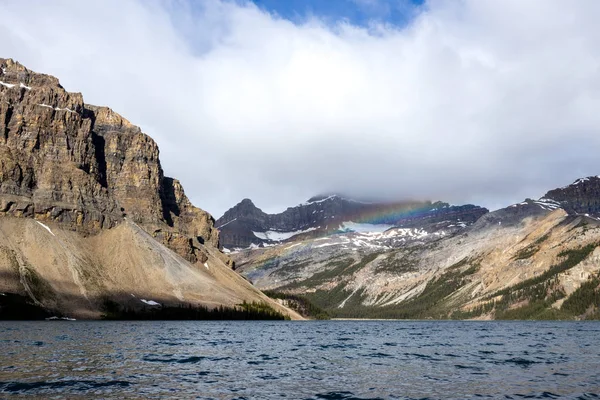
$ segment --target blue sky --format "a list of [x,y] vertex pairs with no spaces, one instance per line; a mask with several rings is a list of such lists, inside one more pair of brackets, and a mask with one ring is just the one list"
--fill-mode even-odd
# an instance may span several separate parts
[[413,18],[419,7],[423,5],[424,0],[251,0],[260,8],[295,22],[300,22],[311,16],[315,16],[333,22],[345,20],[353,24],[362,26],[367,25],[372,21],[383,22],[400,26],[404,25]]

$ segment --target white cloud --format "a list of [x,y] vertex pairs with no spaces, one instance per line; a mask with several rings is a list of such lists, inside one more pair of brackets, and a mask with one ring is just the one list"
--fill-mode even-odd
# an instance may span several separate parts
[[159,143],[165,172],[180,179],[194,203],[218,215],[245,196],[269,211],[296,204],[321,191],[340,191],[366,197],[443,199],[457,203],[469,201],[498,206],[535,196],[584,175],[598,175],[597,150],[600,143],[600,32],[596,26],[600,3],[593,1],[431,1],[408,27],[373,25],[363,29],[343,22],[332,27],[314,18],[299,26],[251,6],[216,1],[192,2],[103,1],[95,2],[9,0],[0,3],[0,57],[13,57],[32,69],[56,75],[68,90],[82,92],[87,102],[109,106],[140,126]]

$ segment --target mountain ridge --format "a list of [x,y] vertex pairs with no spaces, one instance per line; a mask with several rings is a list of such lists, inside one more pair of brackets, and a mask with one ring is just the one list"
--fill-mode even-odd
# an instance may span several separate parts
[[565,206],[567,210],[577,214],[588,214],[596,217],[600,217],[600,176],[590,176],[578,179],[571,184],[563,187],[552,190],[546,193],[542,198],[553,200],[560,204]]
[[447,220],[417,218],[383,231],[363,231],[341,232],[316,238],[300,236],[281,244],[231,253],[239,271],[258,287],[281,296],[303,296],[334,317],[350,318],[521,319],[600,319],[600,296],[600,218],[595,215],[600,178],[580,178],[568,186],[551,190],[538,200],[529,199],[479,216],[476,221],[451,231]]
[[401,227],[419,219],[426,219],[433,221],[437,218],[439,223],[445,218],[464,224],[473,223],[479,216],[489,212],[484,208],[472,205],[452,206],[447,203],[407,201],[397,202],[362,202],[334,194],[315,196],[303,203],[276,214],[267,214],[254,205],[250,199],[245,199],[227,211],[215,223],[221,234],[221,244],[225,249],[244,248],[251,246],[267,245],[287,240],[298,235],[319,236],[346,229],[350,223],[357,224]]

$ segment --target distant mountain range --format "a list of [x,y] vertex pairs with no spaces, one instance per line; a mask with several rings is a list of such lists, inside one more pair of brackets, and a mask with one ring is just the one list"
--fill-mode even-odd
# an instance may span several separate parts
[[[315,196],[304,203],[290,208],[279,214],[266,214],[249,199],[245,199],[227,211],[215,224],[220,233],[220,246],[227,251],[270,246],[283,242],[308,237],[318,237],[336,232],[355,231],[383,231],[394,228],[414,228],[423,229],[431,233],[436,232],[453,233],[474,223],[490,211],[485,208],[470,204],[457,206],[442,202],[364,202],[334,194]],[[520,215],[524,212],[529,212],[533,215],[545,209],[562,208],[571,213],[592,216],[600,216],[600,177],[593,176],[579,179],[570,185],[549,191],[546,195],[537,200],[529,199],[504,210],[505,215]]]
[[473,205],[453,206],[443,203],[364,204],[337,196],[316,198],[276,215],[266,215],[247,199],[230,210],[215,223],[222,233],[222,243],[236,262],[237,269],[258,287],[276,294],[280,298],[287,296],[302,296],[334,317],[384,318],[561,319],[600,319],[600,176],[579,179],[567,186],[549,191],[539,200],[530,199],[492,212]]
[[484,208],[472,205],[454,206],[440,202],[407,202],[385,203],[367,203],[343,197],[339,195],[315,196],[305,203],[289,208],[280,214],[267,214],[255,206],[250,199],[245,199],[227,211],[215,224],[220,233],[220,243],[225,251],[253,247],[263,247],[302,237],[318,237],[336,232],[355,231],[383,231],[395,227],[426,227],[431,230],[441,230],[452,232],[474,223],[478,218],[489,211]]

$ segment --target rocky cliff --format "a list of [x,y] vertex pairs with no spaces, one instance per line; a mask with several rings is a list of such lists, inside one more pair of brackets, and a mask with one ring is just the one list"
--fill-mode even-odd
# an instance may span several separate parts
[[114,227],[127,216],[191,262],[203,261],[207,258],[198,244],[207,243],[215,246],[219,243],[212,216],[190,204],[178,180],[164,177],[159,158],[159,149],[155,142],[138,128],[109,108],[84,104],[82,94],[66,92],[55,77],[32,72],[10,59],[0,59],[0,129],[3,134],[0,138],[0,210],[4,215],[30,217],[44,221],[55,221],[85,234],[97,233],[102,229]]
[[[96,299],[103,294],[103,288],[123,279],[118,286],[121,293],[143,288],[143,295],[156,296],[170,291],[173,299],[189,298],[201,303],[231,305],[243,300],[266,300],[264,296],[230,271],[228,258],[217,250],[219,235],[209,214],[191,204],[178,180],[163,176],[157,144],[137,127],[110,109],[86,104],[81,94],[67,92],[55,77],[33,72],[13,60],[0,58],[0,214],[2,218],[0,246],[5,255],[0,270],[8,276],[4,291],[19,290],[41,305],[64,300],[61,281],[81,294],[93,291]],[[44,254],[57,254],[54,264],[49,265],[29,250],[34,247]],[[120,247],[113,255],[105,250],[118,245],[114,240],[125,240],[132,235],[131,249]],[[48,238],[36,233],[30,219],[38,221],[51,234]],[[31,276],[46,289],[36,295],[28,289]],[[177,276],[175,287],[164,280],[164,274]],[[137,286],[138,282],[148,281],[146,275],[155,277],[147,285]],[[155,240],[178,254],[172,255]],[[96,306],[90,306],[85,309],[90,312]]]
[[600,217],[600,176],[589,176],[591,177],[581,178],[567,186],[549,191],[543,198],[550,199],[555,201],[572,213],[585,214]]

